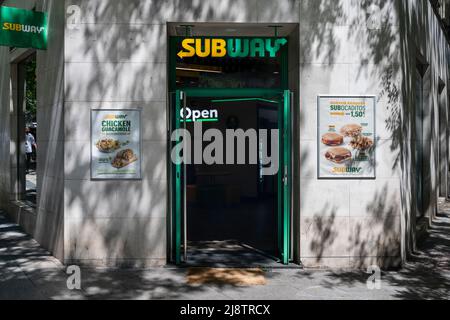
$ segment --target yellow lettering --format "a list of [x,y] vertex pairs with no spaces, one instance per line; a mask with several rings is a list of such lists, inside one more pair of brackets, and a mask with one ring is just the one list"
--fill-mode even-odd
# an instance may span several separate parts
[[227,53],[226,48],[226,41],[223,39],[213,39],[212,42],[212,50],[211,48],[212,54],[211,52],[212,57],[224,57],[226,54]]
[[3,26],[3,30],[9,30],[9,23],[5,22]]
[[182,48],[187,51],[185,51],[181,50],[177,55],[182,59],[185,57],[193,57],[195,54],[195,50],[193,46],[195,42],[195,40],[193,39],[187,38],[189,39],[184,39],[182,42]]
[[196,39],[196,44],[195,49],[197,56],[202,58],[207,57],[210,55],[211,51],[211,39],[205,39],[204,48],[202,48],[202,40],[200,39]]

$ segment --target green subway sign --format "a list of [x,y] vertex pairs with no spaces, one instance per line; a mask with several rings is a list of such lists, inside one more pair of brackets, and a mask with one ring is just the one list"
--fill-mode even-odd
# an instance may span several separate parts
[[0,6],[0,46],[27,48],[33,48],[45,50],[47,47],[47,39],[48,29],[47,14],[43,12],[39,12],[8,7],[4,6]]

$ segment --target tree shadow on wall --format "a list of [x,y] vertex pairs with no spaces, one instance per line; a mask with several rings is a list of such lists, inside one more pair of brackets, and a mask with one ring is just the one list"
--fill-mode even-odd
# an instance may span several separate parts
[[[439,30],[431,27],[427,2],[420,2],[416,5],[409,1],[371,0],[363,1],[351,0],[347,1],[303,1],[300,9],[312,14],[310,20],[315,20],[302,29],[300,52],[303,70],[317,64],[333,68],[332,64],[349,63],[358,66],[355,70],[349,70],[350,94],[362,94],[373,93],[377,95],[377,114],[385,118],[377,123],[377,176],[387,179],[399,177],[399,182],[395,179],[382,185],[374,183],[377,190],[366,208],[361,209],[362,216],[359,222],[351,226],[348,244],[351,251],[350,255],[355,261],[350,265],[361,268],[372,262],[380,264],[392,262],[397,265],[400,257],[401,225],[406,236],[406,251],[411,252],[414,246],[415,210],[415,195],[417,191],[413,140],[415,127],[414,100],[415,87],[413,80],[416,49],[411,47],[411,37],[423,27],[433,33],[429,37],[439,39]],[[309,248],[319,260],[324,258],[323,253],[341,236],[335,236],[332,242],[327,236],[327,230],[324,241],[320,241],[320,236],[310,242]],[[336,84],[327,79],[319,84],[324,93],[335,93]],[[424,205],[426,211],[435,206],[431,196],[435,190],[430,186]],[[328,229],[333,229],[328,222],[334,223],[323,210],[315,215],[327,221]],[[432,47],[432,56],[439,57],[439,52],[435,52],[437,47]],[[345,54],[346,49],[341,45],[346,42],[350,48]],[[359,190],[351,190],[355,195],[357,202]],[[345,3],[355,9],[345,8]],[[302,83],[303,88],[308,87],[308,83]],[[308,34],[303,30],[312,30]],[[309,186],[303,185],[303,190]]]
[[320,262],[324,255],[333,244],[337,237],[339,232],[338,228],[335,224],[336,218],[336,208],[329,208],[329,205],[326,205],[324,209],[318,214],[313,217],[311,221],[306,221],[305,224],[306,234],[310,234],[311,238],[311,242],[309,248],[315,257],[316,262]]
[[[258,13],[245,2],[225,1],[121,1],[102,2],[82,1],[81,8],[87,14],[83,22],[66,33],[65,69],[67,73],[65,87],[65,120],[82,119],[88,125],[90,108],[142,107],[144,119],[148,120],[144,137],[143,180],[139,182],[95,182],[89,180],[89,129],[77,130],[78,126],[65,126],[65,139],[70,146],[65,151],[65,209],[69,208],[65,222],[70,221],[65,237],[69,240],[70,246],[66,255],[70,262],[85,259],[95,263],[104,263],[123,256],[123,264],[132,266],[149,257],[148,252],[159,252],[165,258],[166,220],[167,207],[166,164],[163,156],[167,143],[165,128],[167,40],[165,20],[182,21],[232,20],[241,21],[256,21]],[[346,57],[359,60],[358,69],[352,73],[353,93],[366,93],[367,88],[380,87],[378,107],[388,116],[380,129],[379,139],[388,145],[393,161],[388,156],[386,163],[392,163],[391,172],[384,172],[386,178],[400,172],[400,202],[408,206],[415,191],[412,153],[410,147],[412,111],[406,101],[413,101],[414,89],[410,81],[398,81],[409,77],[411,61],[409,44],[405,36],[424,12],[418,12],[406,1],[397,1],[393,8],[388,0],[359,1],[315,0],[300,2],[300,15],[307,13],[304,17],[308,32],[301,31],[300,58],[304,71],[311,62],[332,68],[332,64],[339,62],[340,54],[350,43],[355,51]],[[386,185],[374,195],[367,209],[368,223],[381,229],[383,234],[395,234],[400,222],[392,219],[401,215],[406,219],[406,228],[411,228],[410,213],[388,203],[400,203],[389,199],[392,185]],[[336,209],[325,205],[323,211],[316,213],[311,226],[315,230],[309,249],[319,263],[339,238]],[[364,227],[356,226],[346,238],[356,257],[391,255],[395,243],[376,235],[369,241],[365,238]],[[126,279],[119,279],[97,273],[103,290],[96,297],[107,297],[108,291],[115,292],[117,298],[129,298],[133,296]],[[178,284],[167,278],[146,280],[147,272],[136,270],[133,276],[144,281],[147,292],[163,287],[175,292]],[[373,22],[368,23],[372,16],[371,9],[375,4],[382,14]],[[328,78],[321,85],[325,93],[332,90],[334,83]],[[360,6],[359,15],[349,16],[348,5]],[[301,147],[300,159],[307,160],[313,152]],[[401,18],[398,26],[392,26],[391,13]],[[341,281],[351,283],[354,279],[339,275]],[[306,174],[315,175],[315,168],[308,168]],[[131,216],[129,207],[140,208]],[[426,286],[425,277],[415,284]],[[307,119],[305,111],[301,109],[301,119]],[[300,189],[312,188],[305,182]],[[349,28],[332,28],[333,24]],[[386,161],[383,154],[377,161]],[[193,288],[180,287],[187,292]],[[366,83],[367,87],[356,86]]]
[[227,0],[217,1],[135,1],[120,0],[101,3],[89,1],[80,2],[81,11],[87,14],[81,18],[82,23],[73,26],[67,31],[65,56],[67,77],[65,86],[66,122],[82,118],[88,125],[90,108],[142,108],[143,130],[142,181],[90,181],[89,130],[81,131],[75,126],[66,126],[65,139],[72,142],[70,148],[66,148],[66,159],[65,176],[69,179],[65,185],[66,231],[67,246],[66,258],[69,263],[117,264],[121,267],[138,267],[133,273],[132,285],[126,278],[114,277],[108,272],[94,271],[86,284],[102,288],[92,298],[108,298],[112,292],[115,298],[132,298],[142,294],[149,297],[157,297],[152,292],[162,291],[161,296],[176,298],[191,292],[207,291],[207,287],[194,287],[186,285],[182,276],[176,279],[159,276],[157,270],[152,277],[151,272],[140,269],[146,267],[145,263],[164,263],[166,256],[167,234],[167,167],[165,155],[167,151],[166,113],[167,95],[167,21],[197,21],[220,20],[256,21],[257,17],[252,1],[247,2]]

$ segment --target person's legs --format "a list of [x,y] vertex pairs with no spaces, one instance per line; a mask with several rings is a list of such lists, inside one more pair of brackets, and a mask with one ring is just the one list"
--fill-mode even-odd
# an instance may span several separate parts
[[30,170],[31,162],[31,158],[32,154],[30,153],[26,153],[26,174],[28,174]]

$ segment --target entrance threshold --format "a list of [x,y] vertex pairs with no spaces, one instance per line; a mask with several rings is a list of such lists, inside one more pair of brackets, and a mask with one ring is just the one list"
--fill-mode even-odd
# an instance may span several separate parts
[[294,264],[284,265],[279,259],[252,247],[234,240],[226,240],[222,241],[207,241],[189,242],[187,256],[188,260],[179,266],[189,268],[193,267],[204,268],[250,268],[273,269],[300,269],[302,266]]

